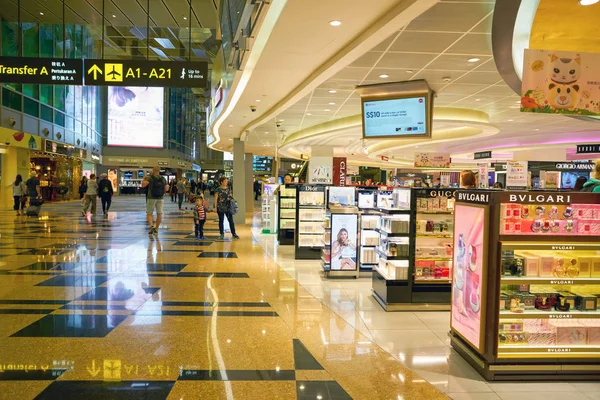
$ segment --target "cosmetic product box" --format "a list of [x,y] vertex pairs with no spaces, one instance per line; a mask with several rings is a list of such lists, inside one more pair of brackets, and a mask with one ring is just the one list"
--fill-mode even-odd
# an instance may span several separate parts
[[531,310],[535,309],[535,301],[536,297],[534,295],[527,293],[522,293],[520,294],[521,298],[521,303],[526,310]]
[[594,311],[597,309],[597,305],[598,299],[596,295],[573,293],[576,295],[575,304],[575,308],[580,311]]
[[590,257],[591,259],[591,269],[590,274],[592,278],[600,278],[600,257],[596,256],[594,257]]
[[531,294],[529,293],[530,289],[530,285],[528,284],[516,284],[512,285],[507,285],[507,290],[516,293],[527,294]]
[[573,210],[574,218],[579,219],[584,219],[589,220],[594,219],[594,214],[595,208],[591,206],[593,205],[581,204],[576,204],[572,205]]
[[600,327],[587,327],[588,335],[587,340],[587,344],[590,345],[596,346],[600,346]]
[[434,199],[432,198],[428,198],[427,201],[427,211],[433,211]]
[[556,292],[536,292],[530,294],[534,296],[537,298],[541,298],[546,297],[547,299],[547,303],[549,303],[552,308],[554,305],[558,300],[558,293]]
[[523,320],[501,320],[499,323],[499,331],[502,332],[522,332],[523,330]]
[[524,276],[531,277],[538,277],[539,275],[540,258],[539,257],[527,255],[524,260]]
[[540,259],[539,277],[553,277],[553,272],[555,265],[555,257],[551,256],[541,256]]
[[502,266],[502,276],[522,276],[524,269],[524,258],[517,256],[512,257],[514,258],[502,258],[501,264]]
[[563,291],[565,292],[559,292],[558,295],[559,301],[561,297],[562,298],[566,298],[565,303],[569,304],[571,309],[575,309],[576,301],[576,295],[570,292]]
[[390,232],[397,233],[408,233],[409,231],[409,223],[408,221],[396,220],[390,220]]
[[505,309],[509,309],[510,302],[510,298],[508,294],[504,292],[501,292],[500,297],[500,301],[499,308],[500,310]]
[[395,269],[395,279],[402,280],[407,280],[408,276],[408,267],[404,267],[399,266],[395,267],[391,267]]
[[[557,338],[557,345],[562,346],[583,345],[587,345],[587,327],[584,326],[559,326],[556,328]],[[574,324],[580,325],[576,322],[570,321]]]
[[448,198],[444,196],[440,197],[440,211],[448,211]]
[[593,258],[591,257],[579,257],[577,267],[579,268],[579,272],[578,277],[581,278],[591,278],[592,262]]

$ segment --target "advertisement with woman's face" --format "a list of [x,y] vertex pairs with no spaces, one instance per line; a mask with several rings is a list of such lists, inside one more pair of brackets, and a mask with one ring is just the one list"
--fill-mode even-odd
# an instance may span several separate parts
[[357,266],[357,251],[356,247],[357,241],[357,234],[358,216],[355,214],[348,215],[342,214],[333,214],[331,217],[332,221],[331,240],[331,270],[356,270]]
[[113,190],[116,194],[117,189],[117,185],[118,183],[117,179],[118,179],[117,169],[109,169],[108,172],[108,178],[111,183]]

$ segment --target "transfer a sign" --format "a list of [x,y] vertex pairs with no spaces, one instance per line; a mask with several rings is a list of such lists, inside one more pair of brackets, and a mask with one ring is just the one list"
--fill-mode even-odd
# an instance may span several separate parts
[[132,86],[155,87],[205,87],[207,82],[208,67],[207,63],[203,62],[149,61],[127,60],[104,60],[84,59],[85,85],[108,86]]
[[58,59],[48,58],[3,57],[0,57],[0,82],[7,83],[50,84],[81,85],[83,73],[81,60]]

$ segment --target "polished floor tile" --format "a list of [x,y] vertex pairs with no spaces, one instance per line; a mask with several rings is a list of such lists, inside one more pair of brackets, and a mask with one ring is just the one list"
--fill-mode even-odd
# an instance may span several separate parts
[[197,257],[200,258],[238,258],[237,254],[234,252],[203,252]]
[[91,315],[69,314],[67,315],[48,315],[15,333],[10,337],[48,337],[57,338],[61,337],[80,338],[103,337],[107,335],[117,326],[125,320],[126,316],[120,315]]
[[175,382],[163,381],[136,381],[116,382],[94,381],[70,381],[62,380],[60,381],[55,381],[37,396],[35,400],[76,399],[87,399],[94,400],[98,399],[133,400],[144,399],[153,400],[166,399],[172,388]]
[[95,287],[99,286],[103,284],[111,278],[104,276],[82,275],[64,275],[62,276],[57,276],[40,283],[36,286],[56,286]]

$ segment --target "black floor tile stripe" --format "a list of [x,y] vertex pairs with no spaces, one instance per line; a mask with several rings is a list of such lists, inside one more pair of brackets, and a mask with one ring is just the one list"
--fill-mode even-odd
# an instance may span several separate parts
[[295,370],[322,370],[324,369],[321,365],[313,356],[299,339],[293,339],[293,350],[295,366]]
[[174,381],[123,381],[117,382],[95,381],[75,381],[59,380],[53,382],[34,399],[39,400],[54,400],[58,399],[65,400],[78,400],[82,399],[89,400],[130,400],[147,399],[151,400],[166,399],[175,383]]
[[[134,312],[134,315],[141,316],[213,316],[215,311],[207,310],[139,310]],[[240,317],[278,317],[277,313],[273,311],[218,311],[216,316],[227,317],[231,316]]]
[[238,258],[237,254],[234,252],[203,252],[197,257],[200,258]]
[[9,299],[0,299],[0,304],[10,304],[33,305],[53,305],[51,304],[62,305],[67,304],[71,302],[71,300],[57,300],[53,299],[47,300],[40,300],[22,299],[24,300],[17,299],[13,300]]
[[224,272],[181,272],[176,275],[176,277],[209,277],[213,276],[217,278],[249,278],[249,275],[246,273]]
[[104,337],[126,319],[127,315],[78,315],[75,320],[72,315],[66,314],[52,314],[46,316],[15,333],[10,337],[54,337],[83,338],[97,338]]
[[178,380],[194,380],[205,381],[209,380],[224,381],[292,381],[296,379],[294,370],[226,370],[223,372],[220,370],[181,370]]
[[6,315],[10,314],[15,315],[36,314],[49,314],[54,311],[56,310],[54,309],[0,309],[0,314],[4,314]]

